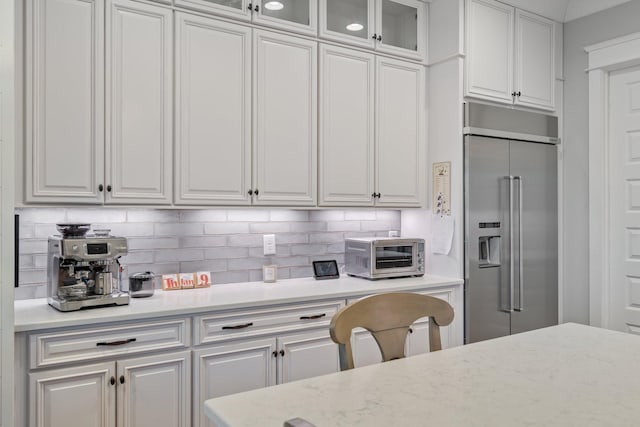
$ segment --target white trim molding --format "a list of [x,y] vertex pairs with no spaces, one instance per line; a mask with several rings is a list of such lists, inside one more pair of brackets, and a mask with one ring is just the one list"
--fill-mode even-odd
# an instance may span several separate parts
[[613,71],[640,64],[640,32],[586,47],[585,50],[588,54],[589,94],[589,298],[589,321],[592,326],[609,327],[609,306],[610,276],[609,271],[610,236],[608,203],[609,199],[609,118],[608,99],[609,75]]

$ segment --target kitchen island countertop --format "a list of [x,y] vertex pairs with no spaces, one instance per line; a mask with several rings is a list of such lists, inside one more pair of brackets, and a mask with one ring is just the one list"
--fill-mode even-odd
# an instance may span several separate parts
[[403,290],[409,291],[455,285],[462,285],[463,280],[454,278],[426,275],[421,277],[390,279],[373,281],[345,276],[338,279],[317,281],[313,278],[285,279],[273,283],[253,282],[213,285],[209,288],[172,291],[157,290],[151,298],[131,298],[129,305],[97,308],[72,312],[60,312],[47,304],[46,298],[15,301],[15,332],[23,332],[63,327],[99,324],[118,321],[139,320],[177,315],[187,315],[215,311],[249,308],[279,304],[307,302],[356,296],[362,296],[375,293]]

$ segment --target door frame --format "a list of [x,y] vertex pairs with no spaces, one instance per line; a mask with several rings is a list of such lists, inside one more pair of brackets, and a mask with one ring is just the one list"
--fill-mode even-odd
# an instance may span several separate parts
[[640,64],[640,32],[585,47],[588,57],[589,117],[589,323],[594,326],[608,328],[610,311],[610,270],[609,255],[610,251],[609,214],[609,142],[609,78],[611,72]]

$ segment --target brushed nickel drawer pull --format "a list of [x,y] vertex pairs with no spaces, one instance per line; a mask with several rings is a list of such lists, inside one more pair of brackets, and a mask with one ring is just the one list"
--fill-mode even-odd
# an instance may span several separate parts
[[322,314],[313,315],[309,316],[302,316],[301,315],[300,320],[312,320],[319,319],[326,316],[326,313],[322,313]]
[[136,341],[136,338],[132,338],[124,340],[109,342],[100,342],[96,343],[96,346],[118,346],[127,344]]
[[253,326],[253,322],[249,322],[249,323],[239,325],[229,326],[222,326],[222,330],[230,330],[243,329],[248,327]]

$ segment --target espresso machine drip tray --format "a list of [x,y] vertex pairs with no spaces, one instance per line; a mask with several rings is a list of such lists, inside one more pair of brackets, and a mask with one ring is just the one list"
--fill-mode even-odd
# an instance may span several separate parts
[[61,311],[65,312],[70,311],[75,311],[86,308],[91,308],[109,306],[128,305],[130,300],[127,293],[119,292],[105,296],[98,296],[94,295],[85,297],[78,297],[60,298],[56,296],[48,298],[48,304]]

